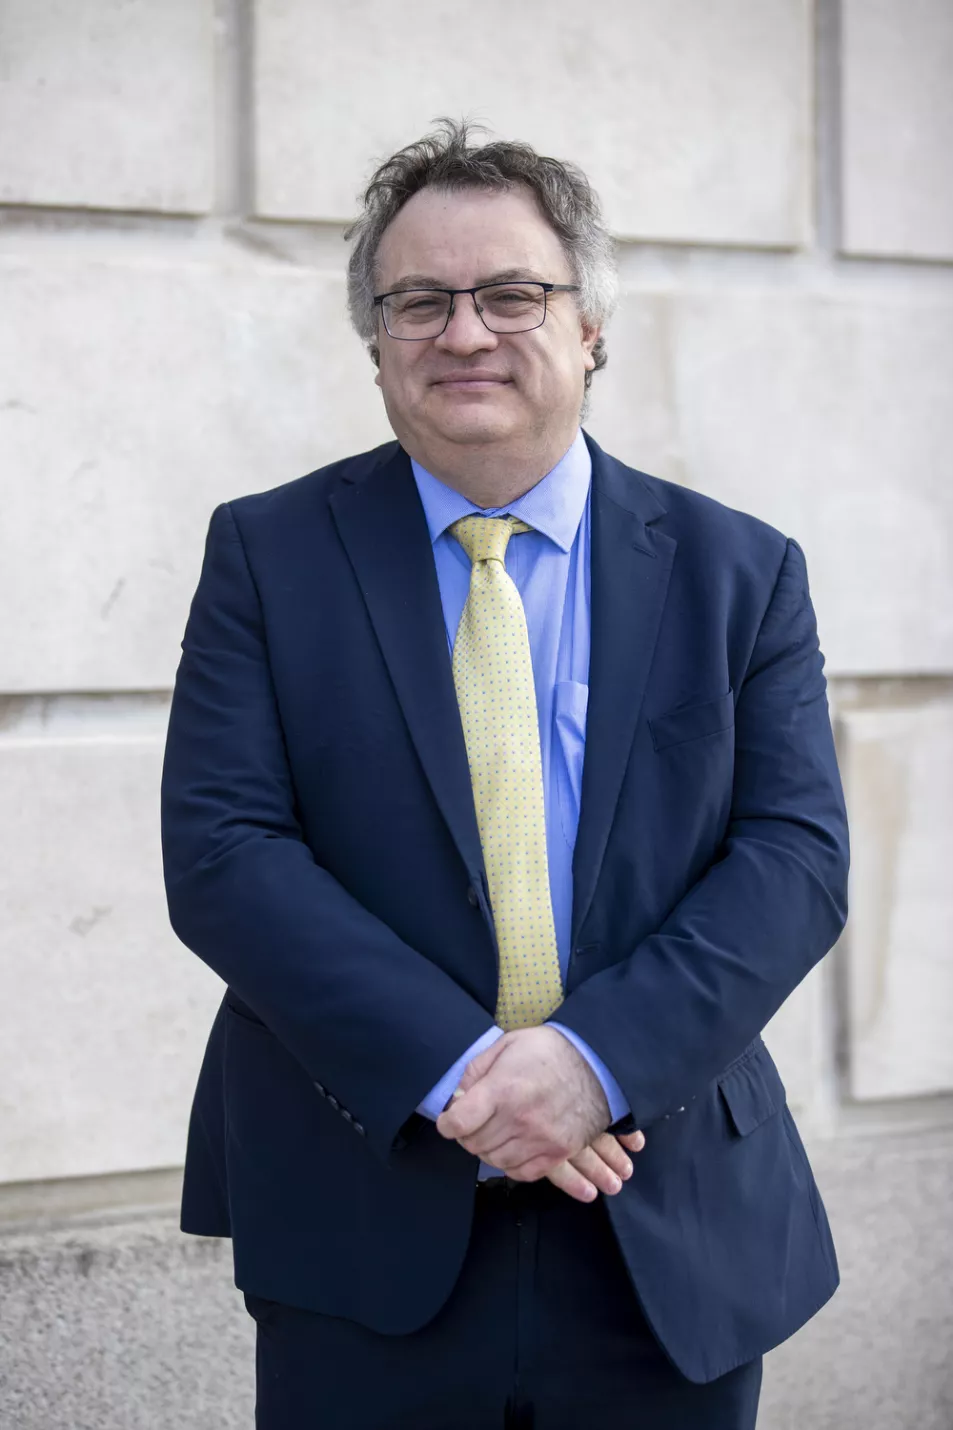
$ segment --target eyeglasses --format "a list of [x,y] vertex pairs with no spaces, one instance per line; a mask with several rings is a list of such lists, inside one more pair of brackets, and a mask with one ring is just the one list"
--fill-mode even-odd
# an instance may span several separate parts
[[555,292],[577,292],[579,285],[573,285],[528,281],[486,284],[458,290],[433,288],[401,290],[375,296],[373,302],[380,307],[385,329],[390,337],[402,340],[419,340],[436,338],[444,332],[454,312],[454,298],[459,295],[471,295],[477,312],[488,330],[495,333],[515,333],[529,331],[542,326],[546,317],[548,295]]

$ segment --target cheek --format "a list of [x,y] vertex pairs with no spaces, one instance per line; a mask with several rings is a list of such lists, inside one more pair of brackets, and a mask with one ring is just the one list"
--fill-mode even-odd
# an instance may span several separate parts
[[408,371],[408,364],[393,353],[382,350],[381,361],[377,376],[377,381],[385,395],[391,395],[398,398],[407,393],[412,386],[412,375]]
[[574,344],[567,340],[567,336],[559,332],[558,341],[539,344],[532,353],[528,354],[525,370],[532,386],[550,392],[561,390],[574,383],[581,370],[581,352]]

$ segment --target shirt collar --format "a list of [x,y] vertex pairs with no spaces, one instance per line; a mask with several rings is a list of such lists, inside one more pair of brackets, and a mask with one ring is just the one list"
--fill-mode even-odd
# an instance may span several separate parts
[[553,469],[526,493],[504,507],[484,509],[476,506],[460,493],[449,487],[411,458],[411,464],[433,544],[456,519],[475,513],[486,516],[499,516],[511,513],[551,540],[565,553],[571,549],[585,506],[591,479],[591,455],[580,428],[569,449]]

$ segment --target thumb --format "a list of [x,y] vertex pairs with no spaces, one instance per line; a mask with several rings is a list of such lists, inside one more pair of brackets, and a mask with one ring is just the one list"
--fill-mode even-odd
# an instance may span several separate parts
[[468,1062],[458,1084],[457,1090],[458,1094],[468,1091],[489,1071],[502,1051],[506,1038],[506,1034],[496,1039],[494,1043]]

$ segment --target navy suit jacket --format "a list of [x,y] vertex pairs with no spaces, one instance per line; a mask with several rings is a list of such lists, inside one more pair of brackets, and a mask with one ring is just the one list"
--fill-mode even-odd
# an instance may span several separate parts
[[[431,545],[407,455],[395,442],[214,511],[175,686],[162,782],[163,857],[170,919],[178,936],[228,984],[203,1059],[189,1130],[181,1224],[186,1232],[233,1237],[236,1285],[259,1296],[358,1321],[383,1333],[409,1333],[430,1319],[450,1294],[467,1250],[478,1161],[413,1110],[463,1049],[494,1023],[498,957]],[[587,438],[593,457],[590,699],[579,830],[573,865],[573,932],[565,998],[557,1018],[591,1044],[619,1080],[647,1142],[630,1181],[605,1203],[637,1295],[662,1345],[688,1379],[707,1381],[779,1343],[827,1301],[839,1279],[828,1223],[780,1078],[759,1033],[786,997],[835,941],[846,919],[847,829],[803,553],[774,529],[698,494],[624,467]]]

